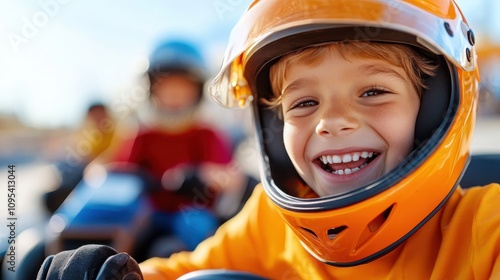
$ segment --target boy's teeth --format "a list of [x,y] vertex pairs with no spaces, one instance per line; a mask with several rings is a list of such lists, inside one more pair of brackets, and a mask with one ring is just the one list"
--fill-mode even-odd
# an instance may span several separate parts
[[335,156],[332,156],[332,162],[330,163],[341,163],[342,161],[341,157],[337,155],[333,155]]
[[360,153],[353,153],[352,156],[352,161],[358,161],[360,157]]
[[366,166],[367,164],[366,162],[359,167],[357,167],[350,169],[349,168],[343,169],[333,171],[331,172],[337,175],[342,175],[346,174],[346,175],[354,173],[360,170]]
[[365,151],[361,152],[356,152],[348,154],[340,155],[333,155],[321,156],[320,159],[324,164],[345,163],[351,162],[353,161],[357,161],[361,158],[365,158],[364,159],[373,157],[373,152],[370,152]]
[[346,154],[342,156],[342,162],[347,163],[347,162],[351,162],[352,160],[352,156],[350,154]]
[[327,156],[327,159],[326,159],[328,163],[333,163],[332,158],[332,156]]

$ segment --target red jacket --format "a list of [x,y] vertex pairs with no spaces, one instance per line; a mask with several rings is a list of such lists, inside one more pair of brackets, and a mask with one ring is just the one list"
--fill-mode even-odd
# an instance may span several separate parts
[[[197,166],[203,163],[211,163],[226,164],[231,161],[231,152],[229,147],[229,143],[223,136],[208,128],[200,126],[195,126],[178,133],[172,133],[162,130],[148,130],[141,132],[133,139],[126,143],[124,148],[113,161],[132,163],[136,164],[150,173],[160,181],[164,172],[174,167],[181,165],[186,165]],[[179,210],[182,205],[188,205],[193,204],[193,198],[182,195],[179,195],[169,191],[161,190],[154,193],[150,196],[155,207],[160,210],[171,211]],[[207,206],[215,199],[216,194],[211,193],[201,199],[208,200]]]

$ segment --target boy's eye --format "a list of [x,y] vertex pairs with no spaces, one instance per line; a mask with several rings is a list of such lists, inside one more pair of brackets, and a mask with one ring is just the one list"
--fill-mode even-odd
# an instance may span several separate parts
[[317,101],[311,100],[300,100],[296,102],[290,107],[290,111],[291,109],[300,108],[311,107],[317,105],[318,103]]
[[385,89],[379,88],[371,88],[363,92],[364,93],[360,96],[362,97],[367,97],[380,95],[384,94],[389,93],[389,91]]

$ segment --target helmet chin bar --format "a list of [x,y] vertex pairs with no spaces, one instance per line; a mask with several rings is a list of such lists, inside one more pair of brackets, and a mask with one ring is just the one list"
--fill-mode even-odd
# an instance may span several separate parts
[[[368,263],[377,259],[389,253],[395,249],[411,236],[424,225],[443,207],[459,185],[460,180],[463,176],[465,172],[466,168],[464,168],[461,174],[456,182],[453,187],[450,191],[437,207],[426,217],[411,230],[393,243],[379,251],[369,256],[352,261],[347,262],[337,261],[330,261],[325,259],[319,255],[310,247],[301,240],[301,245],[313,256],[318,260],[324,263],[332,266],[341,267],[348,267],[360,265]],[[306,228],[302,228],[309,232],[313,235],[317,237],[315,233],[311,230]],[[264,184],[268,184],[268,181],[265,181]],[[288,220],[284,217],[285,221]],[[387,215],[391,215],[388,212]]]
[[324,263],[332,266],[341,267],[348,267],[360,265],[368,263],[377,259],[389,253],[395,249],[400,245],[418,230],[432,218],[446,203],[455,190],[458,185],[458,180],[455,185],[450,191],[449,193],[441,203],[423,220],[414,228],[395,242],[381,250],[367,257],[365,257],[355,261],[345,262],[339,262],[329,261],[324,259],[320,256],[316,254],[313,250],[301,241],[302,246],[313,256],[318,260]]

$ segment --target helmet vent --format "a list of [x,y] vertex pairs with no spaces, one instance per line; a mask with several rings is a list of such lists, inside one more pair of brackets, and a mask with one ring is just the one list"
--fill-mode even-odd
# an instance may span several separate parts
[[379,215],[372,220],[368,225],[370,232],[374,232],[380,228],[385,222],[390,214],[392,210],[394,205],[392,205],[384,211]]
[[347,228],[348,227],[344,225],[339,227],[329,229],[327,232],[327,235],[330,240],[332,240],[336,238],[339,234]]
[[367,227],[365,228],[361,234],[356,246],[356,249],[358,249],[364,245],[367,241],[371,239],[375,234],[382,226],[387,220],[394,206],[395,205],[392,205],[389,207],[380,214],[375,217],[372,221],[368,223]]
[[301,229],[313,235],[314,237],[318,238],[317,234],[312,230],[304,227],[300,227]]

